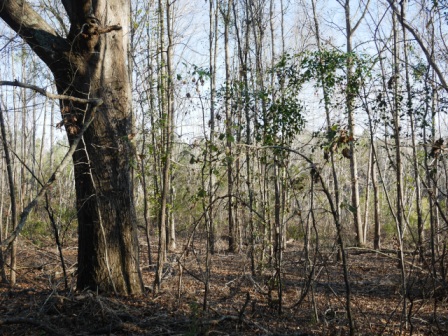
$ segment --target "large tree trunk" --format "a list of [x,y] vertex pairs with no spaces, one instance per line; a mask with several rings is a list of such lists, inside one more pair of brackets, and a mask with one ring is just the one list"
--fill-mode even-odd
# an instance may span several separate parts
[[[133,148],[129,140],[131,131],[131,96],[127,60],[127,32],[129,24],[129,7],[125,0],[111,0],[85,1],[61,0],[71,21],[70,32],[66,39],[62,38],[24,1],[0,0],[0,15],[33,49],[52,71],[59,93],[82,98],[99,98],[104,102],[97,110],[92,126],[87,130],[73,157],[75,168],[75,181],[79,230],[78,275],[77,285],[79,290],[88,289],[126,294],[142,292],[142,283],[138,265],[137,234],[133,200],[130,161],[133,154]],[[61,101],[62,118],[71,144],[85,121],[90,116],[91,106]]]

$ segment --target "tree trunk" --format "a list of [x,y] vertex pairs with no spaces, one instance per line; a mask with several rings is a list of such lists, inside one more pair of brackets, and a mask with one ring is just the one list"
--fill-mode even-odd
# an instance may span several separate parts
[[[104,102],[98,108],[92,126],[88,129],[73,156],[78,220],[78,290],[88,289],[125,294],[141,293],[143,288],[139,268],[137,234],[132,188],[130,161],[134,151],[128,137],[131,131],[131,98],[127,62],[129,6],[125,0],[93,1],[62,0],[71,24],[67,38],[62,38],[24,1],[0,0],[0,15],[31,47],[42,60],[48,65],[54,76],[58,93],[83,98],[98,98]],[[90,116],[91,106],[61,100],[61,113],[70,144],[75,139],[85,120]]]
[[[350,0],[346,0],[345,4],[346,26],[347,44],[346,48],[347,56],[347,90],[346,105],[348,117],[348,122],[349,134],[353,137],[355,132],[354,111],[355,95],[354,90],[351,86],[351,84],[353,73],[353,61],[351,55],[353,51],[352,44],[352,36],[357,27],[357,23],[352,29],[350,13]],[[351,186],[352,196],[352,207],[354,208],[353,215],[355,229],[357,237],[357,242],[358,246],[365,246],[364,236],[361,218],[361,216],[358,174],[357,159],[354,142],[350,141],[350,150],[351,154],[350,159]]]
[[396,16],[394,12],[392,18],[393,40],[393,73],[392,75],[394,79],[392,84],[393,96],[393,117],[395,153],[396,164],[395,162],[397,191],[396,200],[397,231],[399,242],[399,250],[397,254],[401,273],[402,306],[402,323],[400,326],[400,334],[403,327],[406,329],[408,323],[406,314],[407,312],[407,272],[405,268],[403,248],[404,240],[404,229],[405,231],[404,220],[403,191],[403,180],[400,131],[401,130],[400,115],[402,111],[401,106],[401,90],[399,80],[400,60],[401,54],[399,49],[398,38],[399,37]]
[[[0,107],[0,127],[1,137],[6,164],[6,169],[8,178],[10,199],[11,207],[11,215],[12,229],[14,230],[16,226],[17,222],[16,199],[16,190],[14,180],[13,171],[13,167],[7,143],[6,130],[5,124],[3,116],[3,112]],[[11,265],[10,282],[12,286],[15,285],[16,279],[16,270],[15,268],[16,264],[15,260],[16,256],[16,239],[14,239],[11,249]],[[1,261],[3,270],[3,256],[1,256],[2,260]],[[2,274],[3,279],[6,280],[5,274]],[[1,221],[0,225],[2,225]]]
[[[417,224],[418,238],[417,247],[420,255],[420,259],[423,260],[424,254],[424,222],[422,210],[422,202],[421,181],[419,171],[418,148],[416,136],[415,113],[412,103],[412,94],[409,64],[409,58],[408,54],[409,46],[408,46],[406,30],[402,23],[402,32],[403,40],[405,45],[403,49],[405,74],[406,95],[407,101],[406,105],[407,107],[407,113],[409,118],[411,134],[412,152],[412,160],[415,189],[415,201],[417,216]],[[401,3],[402,11],[403,21],[405,16],[407,3],[405,1]]]
[[371,166],[368,168],[371,169],[372,180],[372,184],[374,196],[374,221],[375,225],[374,236],[374,250],[380,250],[381,245],[381,224],[379,218],[379,199],[378,186],[376,169],[375,168],[377,159],[374,150],[374,143],[372,143],[372,159]]
[[[4,190],[4,186],[6,182],[4,182],[4,176],[6,175],[4,167],[3,169],[4,164],[4,160],[1,161],[0,170],[1,173],[0,178],[0,241],[3,241],[4,237],[3,222],[3,218],[4,213],[3,211],[5,203]],[[3,247],[0,247],[0,279],[1,283],[7,283],[8,281],[5,264],[4,253]],[[4,155],[3,151],[1,155]],[[0,108],[0,113],[2,113],[1,110]]]
[[[159,206],[157,210],[157,225],[159,236],[158,242],[156,272],[153,287],[154,295],[160,291],[163,272],[163,266],[166,260],[166,226],[165,228],[166,207],[167,181],[164,177],[169,175],[169,160],[167,160],[167,143],[165,130],[161,130],[161,136],[160,167],[161,171],[160,180],[160,195],[158,200]],[[159,110],[161,125],[165,125],[167,121],[167,101],[166,84],[165,79],[167,78],[165,40],[164,6],[161,0],[159,0],[157,12],[158,20],[158,37],[159,41],[158,50],[162,51],[158,57],[158,67],[160,67],[160,75],[158,78]]]
[[235,253],[237,248],[236,239],[236,232],[234,223],[233,206],[233,188],[234,184],[233,177],[233,172],[232,133],[232,124],[233,124],[231,108],[231,92],[230,63],[229,40],[230,17],[233,0],[229,0],[226,7],[221,9],[224,21],[224,40],[225,62],[225,116],[226,152],[227,177],[228,221],[229,233],[228,237],[229,251]]

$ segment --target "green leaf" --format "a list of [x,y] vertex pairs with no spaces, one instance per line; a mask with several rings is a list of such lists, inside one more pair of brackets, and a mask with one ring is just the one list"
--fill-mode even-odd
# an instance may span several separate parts
[[202,198],[203,197],[207,196],[207,192],[203,189],[202,188],[198,191],[197,196]]

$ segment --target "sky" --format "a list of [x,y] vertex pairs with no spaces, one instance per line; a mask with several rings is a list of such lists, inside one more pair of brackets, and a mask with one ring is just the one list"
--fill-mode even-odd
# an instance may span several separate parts
[[[208,81],[197,87],[189,81],[193,66],[208,68],[209,30],[209,2],[201,0],[178,0],[171,2],[175,8],[173,33],[175,45],[174,49],[175,75],[180,74],[188,83],[178,85],[176,105],[177,117],[177,132],[184,141],[190,142],[203,135],[203,124],[208,122],[208,101],[209,85]],[[22,42],[0,20],[0,58],[1,80],[18,80],[42,86],[52,91],[52,79],[42,62],[33,63],[36,57],[28,53],[22,53]],[[310,0],[284,0],[284,28],[286,51],[292,53],[315,49],[314,27],[312,22]],[[390,14],[385,14],[384,1],[371,1],[369,11],[365,16],[354,37],[353,42],[356,51],[373,55],[377,52],[373,39],[382,40],[391,33]],[[10,88],[1,87],[2,107],[10,114],[16,104],[16,110],[27,111],[41,117],[36,122],[38,137],[45,132],[48,140],[51,128],[55,131],[55,125],[50,122],[49,113],[51,109],[51,103],[22,90],[14,97]],[[344,17],[342,6],[335,0],[317,0],[317,6],[321,21],[320,29],[324,46],[345,50]],[[308,130],[316,130],[324,128],[324,114],[319,91],[309,85],[300,93],[307,108],[306,118]],[[223,85],[224,71],[223,30],[220,26],[217,78],[219,87]],[[277,57],[281,54],[280,31],[280,1],[274,1],[274,24],[276,31],[275,40]],[[416,16],[417,2],[412,1],[408,13],[409,18],[415,24],[421,18]],[[358,5],[365,1],[351,1],[354,22],[361,14]],[[155,1],[141,2],[137,1],[133,3],[135,11],[141,10]],[[141,41],[136,50],[136,55],[143,55],[147,46],[147,41]],[[146,31],[148,23],[134,19],[141,31]],[[61,141],[64,137],[63,132],[57,131],[54,134],[56,141]],[[267,48],[270,42],[269,26],[266,26]],[[378,30],[373,22],[382,22]],[[191,93],[194,99],[187,99],[186,93]],[[136,120],[141,119],[137,108],[136,109]],[[230,48],[233,55],[235,43]],[[50,20],[55,26],[57,20]],[[358,128],[358,132],[362,132],[363,128]],[[18,103],[26,101],[26,105]],[[58,110],[57,101],[54,106]],[[12,122],[12,114],[8,118]],[[19,52],[11,53],[12,49]],[[149,25],[155,25],[154,21]],[[55,123],[59,121],[57,116]]]

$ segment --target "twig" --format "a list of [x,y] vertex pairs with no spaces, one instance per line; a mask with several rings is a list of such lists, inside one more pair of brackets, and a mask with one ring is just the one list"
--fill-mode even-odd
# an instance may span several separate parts
[[[203,325],[218,325],[222,322],[227,320],[236,321],[240,321],[240,319],[238,316],[228,315],[224,315],[226,316],[222,316],[218,319],[207,321],[202,322]],[[255,326],[257,328],[261,330],[266,334],[272,334],[269,331],[254,321],[250,320],[246,318],[242,318],[241,321],[249,325],[251,324]]]
[[[227,320],[244,322],[245,323],[249,325],[251,324],[263,331],[266,334],[272,334],[269,331],[254,321],[250,320],[246,318],[232,315],[221,315],[221,317],[220,318],[206,321],[202,321],[201,325],[218,325],[222,322]],[[210,310],[214,311],[216,314],[220,315],[216,310],[210,307]]]
[[54,217],[54,212],[51,206],[50,201],[47,193],[46,192],[45,197],[45,202],[46,200],[45,208],[46,210],[52,226],[53,227],[55,240],[58,250],[63,273],[65,288],[65,289],[69,289],[68,282],[68,278],[65,263],[62,249],[62,245],[60,239],[59,230]]
[[249,280],[259,293],[263,295],[267,295],[269,293],[265,291],[264,291],[260,285],[254,280],[251,274],[245,274],[244,276]]
[[179,263],[183,268],[186,273],[198,281],[202,283],[204,283],[204,280],[187,269],[183,263],[179,260]]
[[242,323],[245,311],[250,300],[251,299],[250,294],[248,291],[246,294],[246,299],[244,304],[239,313],[239,325],[242,325]]
[[20,217],[20,222],[8,238],[1,242],[0,246],[5,246],[10,244],[20,233],[23,229],[25,225],[27,219],[32,210],[42,198],[53,183],[59,178],[62,173],[62,171],[71,160],[73,154],[76,150],[78,145],[82,138],[84,133],[93,121],[96,109],[99,105],[95,105],[92,110],[91,118],[86,122],[76,138],[74,139],[72,144],[69,150],[61,162],[45,185],[43,186],[37,195],[25,208],[22,213]]
[[448,84],[445,79],[443,72],[439,67],[434,58],[432,54],[425,45],[422,38],[416,29],[413,28],[404,18],[392,0],[387,0],[393,11],[396,15],[401,24],[411,33],[416,41],[419,45],[425,55],[427,61],[435,71],[440,81],[443,88],[448,91]]

